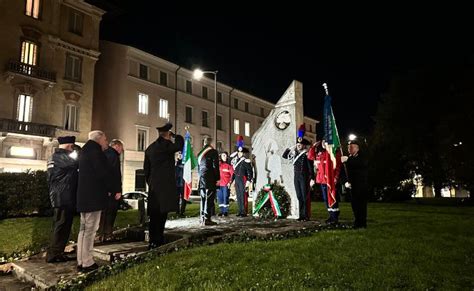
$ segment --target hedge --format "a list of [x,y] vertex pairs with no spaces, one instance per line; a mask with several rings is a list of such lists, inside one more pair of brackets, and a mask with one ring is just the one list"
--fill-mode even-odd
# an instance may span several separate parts
[[47,173],[44,171],[29,171],[24,173],[0,173],[0,218],[15,217],[34,215],[40,215],[42,216],[51,215],[51,206],[49,198],[47,179]]

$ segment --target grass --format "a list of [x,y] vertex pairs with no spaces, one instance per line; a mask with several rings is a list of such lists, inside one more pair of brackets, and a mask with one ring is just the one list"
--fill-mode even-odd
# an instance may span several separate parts
[[[26,217],[24,218],[17,218],[0,220],[0,257],[3,256],[9,257],[11,254],[24,252],[28,250],[35,252],[41,248],[47,246],[49,240],[52,222],[51,217]],[[138,211],[128,210],[130,211],[119,211],[117,217],[115,224],[116,227],[124,227],[130,224],[138,224]],[[79,216],[75,216],[70,238],[70,239],[75,241],[77,238],[79,227]]]
[[[365,230],[331,231],[316,233],[308,237],[270,242],[255,241],[246,243],[219,244],[188,249],[158,257],[154,260],[129,269],[119,274],[98,282],[88,288],[92,290],[114,290],[118,285],[122,289],[147,290],[166,289],[283,289],[433,289],[474,289],[474,207],[429,206],[412,204],[369,204],[369,228]],[[316,217],[321,219],[326,217],[321,203],[315,203],[312,210]],[[342,203],[341,208],[342,219],[351,219],[350,204]]]
[[[24,218],[16,218],[0,220],[0,257],[9,257],[15,253],[22,253],[28,251],[36,252],[47,245],[49,241],[52,222],[51,217],[26,217]],[[139,220],[138,211],[133,210],[127,211],[119,211],[115,223],[116,228],[126,227],[128,225],[138,224]],[[199,213],[199,203],[195,202],[187,206],[186,215],[191,216],[197,216]],[[79,228],[79,216],[75,216],[70,239],[76,241]],[[169,219],[176,219],[176,214],[170,212]],[[235,213],[235,205],[231,208]]]

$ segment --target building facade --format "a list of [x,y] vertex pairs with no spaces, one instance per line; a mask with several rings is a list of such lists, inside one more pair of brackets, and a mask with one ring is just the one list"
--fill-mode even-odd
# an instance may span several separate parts
[[2,75],[0,82],[0,171],[23,171],[27,169],[46,169],[46,162],[57,143],[56,137],[63,135],[75,135],[78,142],[85,142],[92,123],[93,88],[95,64],[99,57],[99,25],[104,11],[81,0],[12,0],[0,2],[0,68]]
[[[143,167],[144,151],[148,145],[158,138],[157,128],[168,120],[173,123],[175,132],[184,135],[185,128],[189,128],[195,153],[201,149],[204,137],[209,136],[214,137],[214,125],[217,121],[217,150],[234,152],[237,135],[243,135],[246,146],[251,147],[251,136],[259,127],[265,118],[274,107],[274,104],[237,89],[221,83],[217,82],[217,94],[214,89],[215,85],[213,77],[194,80],[192,71],[132,47],[102,40],[100,46],[101,56],[96,68],[93,113],[93,128],[104,130],[109,138],[119,138],[124,141],[125,149],[123,164],[124,191],[135,190],[140,172]],[[314,141],[316,137],[316,120],[305,117],[308,138]],[[217,97],[217,118],[215,118],[214,108]]]

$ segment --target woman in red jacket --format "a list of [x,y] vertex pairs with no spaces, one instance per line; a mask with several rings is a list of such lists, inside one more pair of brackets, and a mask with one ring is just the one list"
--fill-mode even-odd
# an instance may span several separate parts
[[234,171],[233,167],[228,162],[228,153],[223,151],[220,155],[220,166],[219,164],[220,172],[220,176],[219,185],[217,196],[218,203],[220,211],[219,216],[228,216],[229,202],[230,191],[229,190],[230,185],[232,176]]

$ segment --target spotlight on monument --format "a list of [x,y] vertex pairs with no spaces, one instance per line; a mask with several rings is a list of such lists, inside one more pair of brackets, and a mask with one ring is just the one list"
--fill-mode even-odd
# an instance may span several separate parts
[[349,141],[353,141],[357,139],[357,136],[355,134],[351,134],[348,136],[349,140]]
[[199,80],[203,77],[204,73],[203,71],[199,69],[195,69],[193,73],[193,78],[197,80]]

